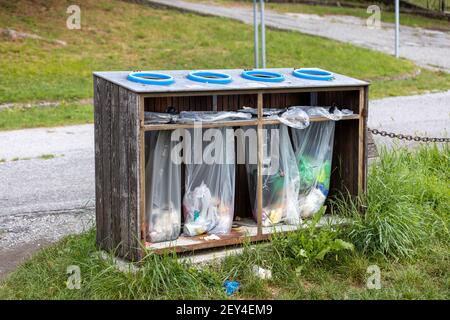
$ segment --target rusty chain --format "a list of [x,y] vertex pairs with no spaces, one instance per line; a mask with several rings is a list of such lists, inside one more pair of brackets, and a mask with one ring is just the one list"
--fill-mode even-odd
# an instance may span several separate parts
[[398,134],[391,132],[387,132],[383,130],[374,129],[368,128],[368,131],[375,135],[379,135],[384,137],[395,138],[402,140],[412,141],[419,142],[433,142],[431,143],[439,142],[446,143],[450,142],[450,138],[434,138],[415,136],[403,134]]

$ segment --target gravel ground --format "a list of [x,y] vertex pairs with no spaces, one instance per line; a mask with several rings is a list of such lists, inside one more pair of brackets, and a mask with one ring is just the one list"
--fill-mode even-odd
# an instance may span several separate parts
[[[394,40],[395,36],[394,25],[389,23],[382,23],[380,29],[371,29],[367,27],[365,19],[349,16],[336,16],[332,15],[322,16],[313,14],[279,13],[266,9],[265,16],[266,25],[272,27],[285,30],[292,30],[316,36],[321,36],[391,54],[394,54]],[[413,61],[417,64],[450,72],[450,32],[444,32],[404,26],[400,27],[400,56]],[[243,6],[235,7],[229,6],[225,7],[213,4],[197,3],[175,0],[147,0],[149,4],[175,8],[207,15],[221,16],[241,21],[248,24],[253,24],[253,13],[252,8]]]

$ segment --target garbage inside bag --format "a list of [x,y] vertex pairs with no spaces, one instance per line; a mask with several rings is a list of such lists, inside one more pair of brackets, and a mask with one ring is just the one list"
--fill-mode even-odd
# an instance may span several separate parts
[[227,296],[231,296],[232,295],[238,291],[240,287],[240,282],[237,281],[227,280],[224,282],[224,286]]
[[305,111],[309,117],[322,116],[335,121],[340,120],[345,116],[352,115],[354,111],[347,109],[340,109],[334,106],[330,107],[307,106],[294,106],[289,109],[301,109]]
[[226,111],[212,112],[214,111],[182,111],[179,115],[177,122],[183,123],[196,122],[198,121],[203,122],[232,121],[235,120],[247,120],[251,119],[251,115],[242,112]]
[[[263,108],[263,117],[268,117],[281,114],[282,113],[287,110],[285,109],[287,108],[278,109],[280,108]],[[257,116],[257,109],[255,108],[247,107],[243,107],[243,108],[238,110],[238,112],[241,112],[248,113],[254,116]]]
[[144,122],[150,124],[163,124],[172,122],[176,120],[177,119],[177,115],[169,113],[151,112],[144,112]]
[[[212,142],[202,142],[202,155],[206,148],[214,148],[215,158],[212,163],[186,163],[185,190],[185,195],[183,201],[183,210],[185,219],[183,231],[187,236],[193,236],[205,233],[216,234],[225,234],[230,232],[232,226],[234,211],[235,167],[235,162],[234,139],[226,139],[227,131],[225,127],[218,129],[202,129],[205,137],[208,130],[216,135],[220,135],[223,139],[214,138]],[[233,135],[233,129],[230,134]],[[195,131],[191,129],[190,132]]]
[[298,170],[300,176],[299,205],[301,217],[310,217],[319,211],[323,205],[329,190],[334,137],[335,121],[324,121],[322,122],[313,122],[305,129],[291,129],[293,146],[297,160]]
[[282,123],[290,127],[298,129],[303,129],[310,125],[309,116],[302,108],[291,107],[280,115],[277,115],[276,118],[277,119]]
[[170,155],[175,142],[171,142],[171,131],[153,131],[146,133],[146,144],[150,150],[146,167],[146,220],[148,228],[148,237],[151,242],[157,242],[175,240],[179,236],[181,228],[181,167],[171,161]]
[[[265,126],[263,150],[264,155],[263,164],[263,181],[262,190],[263,194],[262,223],[263,226],[271,226],[284,221],[289,224],[297,224],[301,222],[297,199],[299,191],[300,183],[299,173],[297,167],[295,155],[290,141],[288,129],[284,124]],[[250,150],[251,145],[247,145],[245,154],[246,156],[246,167],[248,179],[250,199],[252,206],[254,219],[257,220],[257,163],[249,163],[249,154],[257,150]],[[252,128],[246,128],[247,131]]]

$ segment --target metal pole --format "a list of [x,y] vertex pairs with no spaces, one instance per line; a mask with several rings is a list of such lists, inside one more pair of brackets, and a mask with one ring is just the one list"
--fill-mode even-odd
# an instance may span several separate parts
[[257,10],[257,0],[253,0],[253,13],[254,33],[254,54],[255,68],[259,68],[259,45],[258,41],[259,37],[258,27]]
[[262,68],[266,68],[266,53],[265,34],[265,21],[264,16],[265,18],[264,9],[264,0],[260,0],[260,4],[261,24],[261,48]]
[[400,12],[399,4],[399,0],[395,0],[395,55],[397,59],[399,56],[399,31],[400,19],[400,15],[399,10]]

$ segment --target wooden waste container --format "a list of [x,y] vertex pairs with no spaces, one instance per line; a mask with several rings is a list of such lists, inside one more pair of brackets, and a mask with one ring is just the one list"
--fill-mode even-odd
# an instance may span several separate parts
[[[152,243],[147,239],[145,191],[145,173],[146,167],[145,132],[157,130],[173,130],[179,128],[192,128],[194,124],[147,124],[144,119],[144,111],[163,112],[172,106],[177,112],[189,110],[202,111],[236,111],[244,107],[258,108],[258,117],[243,121],[203,123],[203,128],[238,127],[252,126],[258,129],[258,177],[257,194],[262,195],[261,163],[262,131],[265,126],[280,123],[276,120],[262,117],[262,108],[284,108],[292,106],[335,106],[352,110],[352,114],[335,123],[335,128],[329,199],[341,191],[356,196],[366,191],[367,162],[366,129],[368,110],[368,83],[335,73],[332,81],[309,80],[292,76],[293,69],[267,69],[283,75],[284,81],[278,82],[254,81],[241,77],[243,70],[213,70],[228,74],[233,80],[227,84],[206,83],[191,81],[187,77],[190,71],[159,71],[174,78],[174,83],[169,85],[152,85],[133,82],[127,79],[129,72],[94,72],[95,135],[95,164],[97,244],[100,248],[115,252],[118,256],[131,260],[140,260],[146,248],[161,252],[165,250],[184,252],[238,244],[245,240],[260,241],[270,238],[274,228],[263,227],[261,223],[261,204],[257,206],[258,218],[254,225],[249,225],[213,241],[205,240],[205,236],[187,237],[181,236],[175,241]],[[252,218],[245,164],[236,166],[234,210],[234,219]],[[311,118],[311,122],[329,120],[319,116]]]

